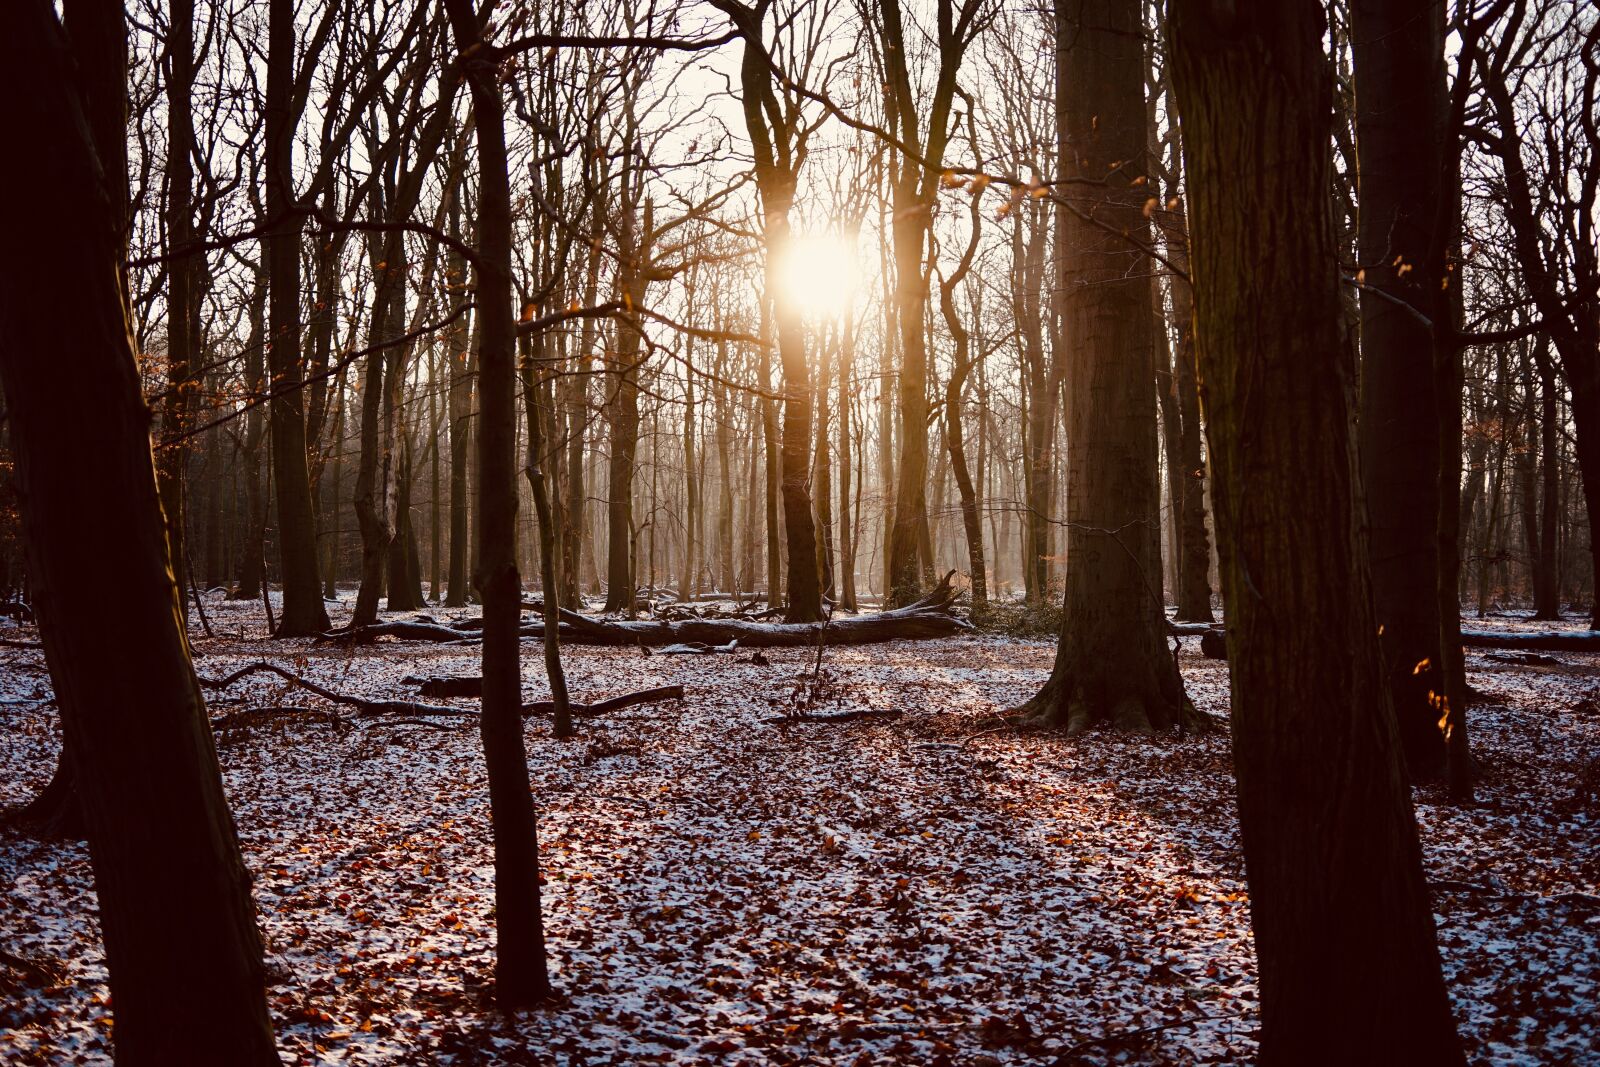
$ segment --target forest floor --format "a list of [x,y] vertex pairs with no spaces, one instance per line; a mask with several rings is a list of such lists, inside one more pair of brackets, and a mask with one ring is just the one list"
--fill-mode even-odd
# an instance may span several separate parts
[[[1248,1062],[1257,1024],[1255,969],[1226,734],[1191,739],[987,734],[996,713],[1029,697],[1050,669],[1051,642],[976,637],[827,650],[818,710],[897,709],[899,719],[778,726],[815,654],[798,649],[718,656],[645,656],[638,649],[566,648],[573,699],[589,701],[649,686],[684,683],[686,699],[581,721],[578,741],[551,741],[547,719],[530,721],[526,744],[540,821],[545,913],[557,1000],[510,1019],[486,1009],[492,962],[492,861],[479,737],[470,721],[442,730],[380,718],[342,729],[302,716],[218,733],[220,757],[267,938],[271,1002],[284,1059],[295,1064],[824,1064],[1175,1064]],[[1453,808],[1431,787],[1415,794],[1447,975],[1471,1061],[1484,1064],[1597,1064],[1600,1055],[1600,657],[1565,653],[1531,666],[1469,652],[1471,683],[1485,695],[1469,719],[1485,774],[1474,806]],[[111,1026],[87,848],[0,832],[0,962],[0,991],[0,1062],[106,1063]],[[265,657],[340,691],[390,698],[416,693],[404,676],[478,673],[476,648],[384,643],[354,650],[264,639],[260,608],[207,598],[217,638],[195,638],[199,671],[212,676]],[[40,654],[0,648],[0,808],[25,801],[49,778],[59,741]],[[269,705],[327,706],[274,678],[257,675],[230,688],[213,714]],[[1226,714],[1226,665],[1201,658],[1189,638],[1180,662],[1190,694],[1204,711]],[[547,696],[537,646],[524,644],[525,695]]]

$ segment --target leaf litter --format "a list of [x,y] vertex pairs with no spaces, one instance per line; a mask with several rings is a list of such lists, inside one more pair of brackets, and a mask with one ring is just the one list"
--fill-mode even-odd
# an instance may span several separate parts
[[[632,648],[564,648],[574,700],[681,682],[688,697],[583,721],[577,742],[551,741],[547,720],[528,720],[527,749],[539,825],[545,919],[556,1000],[540,1010],[506,1016],[491,1010],[493,868],[481,751],[471,720],[434,726],[385,717],[342,726],[292,714],[221,729],[217,745],[266,940],[270,1001],[284,1061],[295,1064],[1171,1064],[1246,1063],[1255,1051],[1257,988],[1227,738],[1062,737],[994,731],[1000,713],[1028,698],[1049,672],[1049,642],[975,637],[827,650],[771,650],[761,657],[649,657]],[[1501,1065],[1600,1062],[1600,656],[1564,653],[1554,666],[1511,665],[1471,652],[1470,681],[1483,697],[1469,720],[1484,772],[1475,806],[1459,810],[1428,786],[1415,798],[1447,977],[1471,1062]],[[0,1061],[19,1064],[108,1063],[112,1026],[87,848],[0,831]],[[476,674],[476,650],[391,643],[352,649],[265,640],[258,606],[209,601],[219,638],[195,640],[202,671],[215,675],[264,657],[338,691],[379,698],[406,694],[405,675]],[[0,806],[25,802],[49,779],[60,740],[40,654],[0,649]],[[212,696],[213,715],[284,706],[329,710],[316,696],[261,675]],[[1180,661],[1189,693],[1203,711],[1226,715],[1226,665],[1201,658],[1189,638]],[[900,712],[834,723],[771,721],[801,704],[807,712]],[[524,698],[546,697],[541,662],[524,646]]]

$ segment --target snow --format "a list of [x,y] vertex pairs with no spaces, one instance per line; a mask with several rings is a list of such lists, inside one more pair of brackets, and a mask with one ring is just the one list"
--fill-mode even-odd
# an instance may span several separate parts
[[[297,717],[220,732],[219,750],[268,945],[271,1007],[288,1063],[930,1063],[1244,1063],[1252,1057],[1257,1020],[1254,963],[1226,740],[979,734],[1043,682],[1054,652],[1047,642],[970,637],[828,650],[819,687],[794,684],[815,658],[809,650],[766,650],[764,667],[743,654],[668,658],[612,648],[565,648],[573,699],[589,701],[649,686],[685,684],[688,698],[582,721],[577,742],[551,741],[547,719],[530,722],[527,743],[545,879],[544,906],[557,1002],[510,1019],[485,1008],[492,963],[492,866],[479,735],[470,720],[443,731],[383,718],[342,729]],[[1471,683],[1487,695],[1469,720],[1486,773],[1476,806],[1458,810],[1429,787],[1416,796],[1447,976],[1472,1062],[1499,1065],[1600,1062],[1600,781],[1600,657],[1563,653],[1555,666],[1506,665],[1469,652]],[[0,965],[0,1062],[108,1062],[111,1027],[86,849],[0,831],[0,947],[48,969],[47,982]],[[207,601],[218,639],[196,638],[199,670],[210,676],[268,657],[337,690],[381,697],[410,693],[403,676],[477,673],[476,649],[388,643],[357,649],[261,640],[260,606]],[[38,653],[0,649],[0,806],[26,801],[50,776],[58,743],[53,710],[31,703],[50,693]],[[252,675],[211,702],[216,713],[263,705],[324,706],[276,678]],[[1205,711],[1226,714],[1226,670],[1186,641],[1181,665],[1190,694]],[[837,724],[765,725],[801,692],[822,695],[812,710],[897,709],[902,717]],[[525,697],[547,696],[536,645],[524,652]]]

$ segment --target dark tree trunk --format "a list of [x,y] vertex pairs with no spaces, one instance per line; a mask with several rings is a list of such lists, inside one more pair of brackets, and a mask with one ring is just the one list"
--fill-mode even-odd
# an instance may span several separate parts
[[[244,526],[239,555],[237,584],[230,598],[252,602],[260,599],[263,579],[265,512],[266,507],[262,482],[262,445],[267,431],[260,404],[245,412],[243,432],[239,448],[243,473],[245,504]],[[256,399],[264,393],[266,329],[267,271],[258,265],[248,313],[250,326],[244,352],[244,374],[246,394],[249,399]]]
[[[191,156],[194,139],[191,93],[194,76],[193,0],[173,0],[170,6],[166,52],[168,63],[166,94],[168,130],[166,161],[166,245],[169,251],[190,244],[193,234],[193,170]],[[192,365],[196,354],[194,303],[196,296],[194,256],[180,254],[167,263],[167,389],[163,407],[162,436],[182,435],[189,427],[197,383],[193,379]],[[190,450],[189,441],[173,441],[156,450],[158,483],[179,590],[187,588],[185,529],[187,504],[186,465]],[[186,612],[187,598],[180,597],[180,609]]]
[[482,27],[469,0],[445,0],[459,52],[476,54],[463,61],[474,107],[479,168],[478,267],[482,345],[479,353],[480,407],[478,442],[478,567],[475,584],[484,603],[481,733],[488,772],[495,855],[496,1003],[509,1010],[542,1001],[550,992],[541,915],[536,826],[522,729],[519,627],[520,584],[516,560],[516,357],[511,265],[512,233],[511,199],[499,65],[481,40]]
[[930,281],[922,266],[951,125],[951,115],[959,70],[982,5],[969,0],[958,5],[949,0],[939,0],[934,50],[937,57],[929,100],[923,103],[912,89],[916,74],[907,48],[899,1],[889,0],[878,7],[888,126],[919,158],[897,151],[891,157],[892,240],[895,269],[895,310],[901,359],[898,380],[899,452],[887,548],[887,605],[904,605],[920,597],[927,554],[927,491],[929,380],[925,323]]
[[1540,482],[1540,510],[1538,556],[1542,563],[1535,576],[1535,620],[1555,620],[1560,618],[1560,570],[1557,548],[1557,538],[1560,510],[1560,427],[1558,411],[1559,389],[1554,363],[1550,356],[1545,339],[1541,338],[1535,341],[1535,356],[1540,382],[1541,413]]
[[[1177,461],[1180,498],[1173,502],[1178,511],[1179,586],[1177,592],[1177,620],[1190,622],[1213,622],[1210,581],[1211,547],[1206,522],[1205,484],[1206,472],[1202,449],[1202,432],[1193,325],[1193,295],[1191,285],[1176,280],[1172,294],[1172,323],[1179,342],[1173,360],[1177,424]],[[1188,223],[1181,199],[1174,210],[1161,214],[1168,258],[1181,270],[1189,269]]]
[[946,384],[943,413],[946,443],[959,495],[968,560],[973,605],[987,604],[987,579],[982,528],[977,492],[967,463],[963,422],[965,386],[973,366],[969,333],[956,310],[954,295],[955,288],[970,270],[981,230],[981,209],[979,197],[973,196],[969,214],[971,230],[968,246],[957,268],[940,286],[941,311],[954,343],[951,376]]
[[[633,487],[639,431],[638,378],[642,355],[642,332],[637,318],[625,317],[617,320],[617,348],[606,376],[608,403],[606,409],[611,438],[608,464],[607,509],[607,593],[606,612],[632,612],[635,594],[634,571]],[[646,288],[645,264],[652,221],[647,210],[641,233],[637,215],[637,201],[631,198],[624,206],[622,222],[624,264],[619,285],[631,307],[642,306]],[[631,187],[636,180],[630,170],[623,185]]]
[[[393,349],[376,351],[367,357],[366,381],[361,391],[362,410],[360,448],[354,503],[362,545],[361,581],[351,621],[352,625],[370,625],[377,617],[388,576],[387,564],[396,539],[395,472],[395,423],[398,417],[395,395],[399,388],[397,360]],[[384,344],[402,333],[403,298],[405,271],[403,247],[398,234],[374,237],[368,249],[375,281],[375,292],[368,332],[368,347]],[[380,213],[378,195],[374,194],[374,214]]]
[[265,241],[270,281],[270,342],[267,353],[273,399],[270,405],[272,474],[275,488],[283,596],[276,636],[302,637],[324,632],[329,625],[319,580],[315,522],[308,471],[300,350],[300,288],[301,218],[291,214],[294,204],[294,130],[298,113],[292,102],[296,43],[294,0],[270,0],[265,127],[265,211],[272,230]]
[[[74,762],[89,840],[114,1007],[118,1064],[269,1064],[278,1062],[264,995],[262,951],[245,869],[223,791],[203,701],[192,669],[156,486],[148,427],[120,281],[125,236],[116,198],[107,194],[120,161],[99,159],[84,135],[87,118],[70,89],[77,81],[91,100],[125,93],[125,65],[105,60],[122,36],[120,8],[67,3],[75,39],[88,50],[73,58],[48,0],[29,0],[13,7],[0,43],[0,141],[34,149],[29,165],[0,168],[0,199],[25,206],[0,233],[0,376],[9,413],[36,609]],[[120,626],[107,628],[95,612],[107,573],[118,577]]]
[[838,525],[838,561],[840,606],[849,612],[858,609],[855,582],[855,555],[857,543],[851,523],[852,511],[850,501],[851,483],[853,474],[851,417],[855,347],[854,306],[847,308],[844,318],[844,333],[838,370],[839,422],[838,442],[839,462]]
[[1462,1064],[1441,972],[1429,900],[1376,631],[1350,418],[1355,372],[1341,338],[1337,242],[1328,202],[1332,77],[1323,47],[1324,15],[1317,0],[1256,4],[1221,16],[1207,0],[1172,0],[1169,19],[1172,64],[1189,184],[1197,331],[1228,619],[1235,771],[1261,989],[1260,1063],[1267,1067],[1365,1062],[1378,1050],[1388,1063]]
[[[821,588],[817,557],[817,539],[810,492],[810,443],[812,424],[812,391],[804,344],[804,328],[797,309],[790,306],[790,295],[779,292],[775,300],[784,396],[780,463],[784,534],[787,551],[787,594],[785,621],[793,623],[817,621],[822,618]],[[787,211],[776,237],[769,204],[767,237],[769,254],[775,243],[781,249],[788,240]]]
[[1443,264],[1436,226],[1445,139],[1443,8],[1429,0],[1353,0],[1351,11],[1359,166],[1359,255],[1368,289],[1361,294],[1360,452],[1370,525],[1373,594],[1386,672],[1409,773],[1415,778],[1435,777],[1443,768],[1444,746],[1437,700],[1444,691],[1439,588],[1440,424],[1420,415],[1444,399],[1435,392],[1433,331],[1393,298],[1424,308],[1436,305]]
[[[449,382],[448,405],[450,460],[449,491],[450,534],[447,607],[461,607],[467,605],[469,578],[467,573],[469,544],[468,525],[468,465],[473,417],[473,395],[476,376],[476,355],[481,324],[481,311],[474,313],[471,337],[464,322],[452,328],[448,335]],[[464,292],[467,282],[467,264],[458,256],[450,265],[451,285]],[[452,208],[452,233],[460,237],[455,212]]]
[[1057,119],[1062,176],[1096,179],[1080,193],[1086,211],[1119,236],[1066,212],[1060,233],[1061,302],[1068,360],[1069,430],[1066,594],[1060,643],[1050,680],[1025,709],[1076,734],[1099,721],[1132,731],[1170,730],[1186,720],[1196,721],[1167,644],[1161,582],[1153,311],[1145,263],[1131,258],[1126,236],[1148,243],[1150,227],[1144,216],[1146,147],[1140,0],[1090,0],[1080,5],[1057,0]]

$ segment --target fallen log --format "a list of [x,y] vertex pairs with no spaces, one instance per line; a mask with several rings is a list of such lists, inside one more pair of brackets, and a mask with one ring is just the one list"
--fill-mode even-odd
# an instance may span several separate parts
[[[328,701],[357,709],[358,715],[363,718],[389,715],[405,717],[467,717],[479,714],[475,709],[427,704],[415,701],[370,699],[334,691],[266,661],[256,661],[220,678],[198,677],[205,688],[222,689],[247,676],[260,672],[272,673]],[[575,716],[595,716],[646,703],[684,697],[686,691],[680,684],[619,695],[590,704],[571,704]],[[438,697],[481,697],[482,677],[463,676],[421,680],[422,695]],[[552,701],[542,700],[522,704],[524,716],[550,714],[555,709]]]
[[[1600,631],[1536,631],[1518,632],[1462,630],[1462,643],[1464,647],[1530,651],[1583,652],[1600,654]],[[1201,653],[1208,658],[1226,660],[1227,654],[1224,630],[1219,627],[1208,627],[1199,632]],[[1187,634],[1194,631],[1173,627],[1173,632]]]
[[781,725],[800,723],[836,723],[874,719],[897,719],[904,713],[897,709],[864,709],[855,711],[821,714],[805,713],[779,716],[763,719],[763,723]]
[[[661,700],[684,698],[684,689],[681,684],[645,690],[610,698],[590,704],[569,704],[575,715],[598,715],[636,705]],[[440,676],[425,678],[409,676],[403,682],[418,685],[420,695],[432,698],[473,698],[482,696],[482,676]],[[553,701],[536,701],[522,705],[524,714],[550,714],[554,708]]]
[[732,641],[724,645],[708,645],[702,642],[681,643],[654,648],[646,647],[645,652],[655,655],[701,655],[723,653],[730,654],[737,651],[738,641]]
[[[562,608],[559,635],[563,642],[586,645],[659,647],[681,644],[723,646],[735,641],[741,649],[878,643],[898,639],[934,639],[970,632],[972,625],[951,612],[960,592],[951,585],[953,570],[923,599],[901,608],[813,623],[767,623],[745,619],[633,620],[596,619]],[[368,643],[382,636],[448,643],[465,643],[479,640],[481,635],[467,629],[474,620],[464,620],[451,626],[399,621],[331,632],[318,639]],[[519,631],[523,639],[543,639],[543,623],[527,623]]]
[[1462,630],[1463,644],[1468,647],[1473,647],[1535,651],[1567,651],[1600,653],[1600,631],[1532,631],[1515,633],[1473,630]]
[[[592,717],[634,706],[658,701],[684,698],[685,692],[683,685],[671,685],[617,696],[589,704],[568,703],[574,717]],[[542,715],[554,713],[554,701],[542,700],[523,704],[524,715]]]

